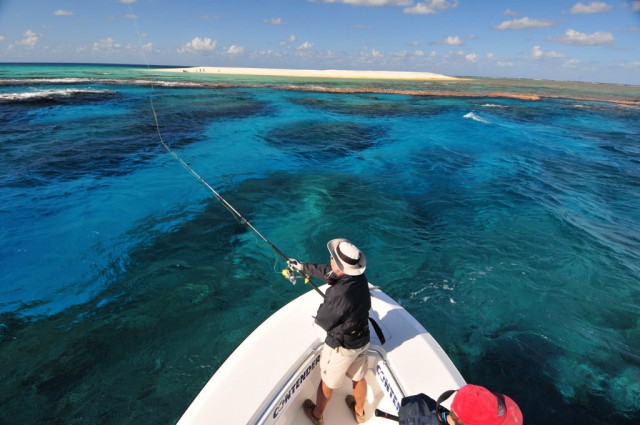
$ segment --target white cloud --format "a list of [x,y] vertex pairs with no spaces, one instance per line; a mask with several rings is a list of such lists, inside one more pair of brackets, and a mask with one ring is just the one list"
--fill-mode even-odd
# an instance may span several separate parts
[[417,3],[413,6],[404,9],[404,13],[409,14],[436,14],[442,11],[458,7],[458,0],[428,0],[426,1]]
[[0,36],[0,42],[4,41],[5,39],[5,37],[1,35]]
[[589,34],[581,33],[572,29],[568,29],[565,34],[553,40],[564,44],[581,45],[585,46],[590,45],[601,45],[612,44],[615,40],[613,35],[608,32],[600,31]]
[[403,6],[406,8],[402,11],[406,14],[435,14],[445,10],[458,7],[458,0],[425,0],[414,4],[414,0],[308,0],[313,2],[332,3],[337,3],[348,4],[354,6],[379,7],[388,6]]
[[52,14],[55,16],[70,16],[74,15],[74,13],[73,11],[69,11],[60,9],[59,10],[55,10]]
[[92,45],[92,51],[97,52],[109,52],[119,50],[122,46],[116,42],[110,37],[103,39],[99,40]]
[[478,55],[474,53],[470,53],[470,54],[465,55],[465,59],[469,62],[474,63],[478,61]]
[[299,46],[298,46],[297,50],[302,51],[311,49],[313,46],[313,44],[307,41],[308,42],[305,42]]
[[139,0],[119,0],[120,3],[127,4],[132,4],[137,2]]
[[496,64],[497,65],[501,67],[511,67],[515,66],[514,62],[508,61],[497,61]]
[[385,6],[408,6],[412,4],[414,0],[315,0],[325,3],[341,3],[348,4],[356,6],[372,6],[376,7]]
[[538,60],[546,57],[549,58],[563,58],[566,56],[563,53],[554,51],[549,51],[547,52],[543,51],[539,45],[537,45],[532,48],[531,53],[531,54],[533,58]]
[[408,57],[408,53],[405,49],[405,51],[401,51],[393,53],[391,56],[393,60],[398,61],[404,61]]
[[210,52],[216,49],[217,41],[207,37],[202,38],[198,37],[195,37],[188,43],[179,49],[178,50],[179,53],[193,53]]
[[281,51],[275,51],[271,49],[266,49],[268,50],[261,50],[253,51],[248,55],[252,58],[264,59],[267,58],[271,59],[274,58],[280,59],[284,57]]
[[553,51],[548,51],[550,52],[545,52],[545,55],[550,58],[564,58],[566,55],[564,53]]
[[272,25],[284,25],[285,21],[281,18],[271,18],[267,20],[264,21]]
[[610,4],[603,2],[593,2],[586,4],[580,2],[576,4],[571,8],[571,14],[589,14],[602,13],[609,12],[613,8]]
[[443,43],[447,45],[460,45],[464,44],[462,40],[459,36],[448,36],[448,37],[444,39]]
[[632,11],[636,12],[640,12],[640,0],[635,0],[631,2]]
[[125,19],[130,19],[134,20],[138,19],[138,16],[134,14],[127,14],[123,17],[125,17]]
[[576,59],[568,59],[563,65],[563,66],[570,67],[576,66],[581,63],[580,62],[580,61]]
[[517,12],[509,8],[502,13],[506,16],[517,16],[518,14]]
[[531,19],[527,17],[523,17],[525,18],[516,19],[509,21],[505,21],[498,25],[493,28],[500,30],[516,30],[532,28],[551,27],[555,25],[554,21],[550,20],[542,19]]
[[224,52],[228,55],[233,56],[241,55],[244,51],[245,48],[242,46],[232,45]]
[[290,35],[287,39],[279,41],[279,44],[284,46],[297,41],[297,37],[294,35]]
[[533,47],[531,53],[533,58],[536,59],[541,59],[544,55],[544,53],[540,47],[540,46],[537,45]]
[[24,46],[29,49],[33,49],[37,43],[40,38],[40,35],[36,33],[29,29],[22,34],[23,38],[15,43],[18,45],[20,45]]

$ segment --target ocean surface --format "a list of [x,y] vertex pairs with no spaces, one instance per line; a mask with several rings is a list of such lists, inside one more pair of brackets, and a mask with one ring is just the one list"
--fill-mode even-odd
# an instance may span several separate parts
[[[280,276],[283,263],[264,242],[230,213],[162,147],[154,121],[151,100],[157,112],[160,133],[167,144],[285,254],[303,261],[327,261],[326,240],[347,236],[368,254],[368,279],[398,301],[434,335],[467,380],[510,395],[520,404],[527,424],[640,424],[640,87],[546,81],[470,79],[456,82],[348,81],[165,73],[136,66],[2,64],[0,74],[0,424],[174,424],[212,374],[247,335],[276,310],[311,288],[300,283],[294,286]],[[540,95],[536,101],[507,97],[504,93]]]

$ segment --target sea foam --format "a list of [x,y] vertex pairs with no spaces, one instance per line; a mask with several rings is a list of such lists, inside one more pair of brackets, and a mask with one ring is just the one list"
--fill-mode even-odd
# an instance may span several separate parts
[[80,96],[96,94],[102,95],[103,94],[113,94],[117,92],[109,90],[68,89],[58,89],[56,90],[45,90],[25,92],[5,93],[0,93],[0,102],[17,102],[26,101],[26,102],[46,99],[69,98],[76,96]]
[[472,119],[473,120],[484,123],[490,123],[487,120],[477,115],[473,112],[470,112],[465,115],[464,114],[464,118]]

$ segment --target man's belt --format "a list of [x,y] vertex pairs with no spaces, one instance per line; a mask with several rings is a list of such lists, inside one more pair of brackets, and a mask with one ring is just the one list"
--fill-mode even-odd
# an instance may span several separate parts
[[335,333],[331,331],[327,332],[330,337],[337,339],[341,341],[347,341],[347,342],[356,340],[365,336],[369,334],[369,330],[368,325],[367,327],[359,330],[344,334],[342,333]]

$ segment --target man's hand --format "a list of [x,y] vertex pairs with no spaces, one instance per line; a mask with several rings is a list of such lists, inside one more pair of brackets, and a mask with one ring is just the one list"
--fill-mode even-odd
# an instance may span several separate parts
[[304,268],[304,265],[297,260],[292,258],[290,258],[287,262],[288,267],[289,267],[296,270],[300,272],[303,272]]

